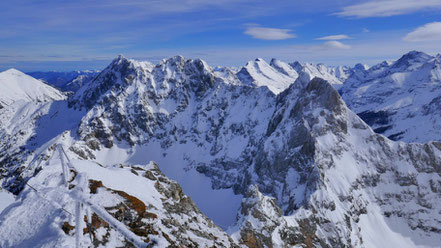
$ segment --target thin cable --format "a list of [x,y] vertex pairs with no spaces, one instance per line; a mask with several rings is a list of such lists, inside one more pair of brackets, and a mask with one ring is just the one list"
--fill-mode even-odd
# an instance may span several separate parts
[[50,203],[55,207],[60,209],[64,211],[72,216],[74,216],[74,215],[59,204],[54,201],[51,200],[45,197],[43,193],[40,192],[34,187],[28,183],[22,180],[22,182],[23,182],[33,190],[37,193],[38,196]]

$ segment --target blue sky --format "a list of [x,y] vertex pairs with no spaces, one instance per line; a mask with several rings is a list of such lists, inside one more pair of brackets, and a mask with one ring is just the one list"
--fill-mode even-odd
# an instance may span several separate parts
[[441,0],[275,0],[271,1],[255,0],[220,0],[214,1],[194,0],[15,0],[0,2],[0,71],[13,67],[23,71],[50,70],[103,69],[117,54],[123,54],[127,57],[155,62],[161,59],[179,54],[191,58],[202,58],[212,65],[240,66],[258,57],[268,60],[274,57],[289,62],[297,60],[304,62],[321,62],[331,65],[352,65],[358,62],[372,64],[389,59],[396,59],[402,54],[411,50],[418,50],[433,54],[441,52]]

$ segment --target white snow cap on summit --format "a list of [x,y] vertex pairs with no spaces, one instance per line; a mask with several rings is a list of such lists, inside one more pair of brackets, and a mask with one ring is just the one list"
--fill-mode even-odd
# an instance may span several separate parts
[[22,72],[12,68],[6,71],[0,72],[0,103],[2,104],[9,105],[16,101],[22,100],[27,101],[34,101],[38,102],[50,100],[62,100],[65,96],[61,92],[54,88]]
[[[258,58],[254,61],[250,61],[237,73],[237,77],[245,84],[254,85],[258,87],[265,86],[269,88],[273,93],[278,94],[289,87],[297,78],[298,74],[289,69],[289,65],[284,65],[283,62],[278,62],[274,61],[271,65],[261,58]],[[285,70],[285,73],[281,72]]]

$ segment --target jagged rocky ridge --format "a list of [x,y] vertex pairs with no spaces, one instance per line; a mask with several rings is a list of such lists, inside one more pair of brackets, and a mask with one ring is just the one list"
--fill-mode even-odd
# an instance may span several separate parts
[[[196,170],[210,178],[215,189],[233,188],[235,192],[244,196],[236,224],[228,230],[237,244],[252,247],[281,247],[290,246],[325,247],[373,247],[381,245],[412,247],[419,245],[434,246],[439,243],[441,222],[436,218],[440,210],[436,203],[439,199],[441,190],[440,143],[418,144],[395,143],[375,133],[356,115],[348,109],[336,90],[323,79],[304,80],[302,76],[277,96],[265,87],[257,87],[235,79],[233,75],[227,81],[201,60],[188,60],[178,56],[161,62],[155,66],[118,57],[99,76],[69,99],[70,111],[80,110],[86,113],[79,123],[63,140],[70,146],[71,154],[86,160],[94,160],[107,166],[119,163],[135,165],[152,159],[158,162],[160,168],[184,172]],[[180,164],[170,166],[171,157]],[[109,159],[114,152],[119,156]]]

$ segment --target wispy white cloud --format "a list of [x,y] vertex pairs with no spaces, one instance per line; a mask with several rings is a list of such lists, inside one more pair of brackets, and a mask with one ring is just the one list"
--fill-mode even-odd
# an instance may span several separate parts
[[383,37],[370,33],[373,39],[364,39],[350,44],[350,49],[341,49],[324,44],[305,44],[264,46],[241,46],[233,48],[229,47],[203,48],[195,48],[184,50],[176,48],[176,50],[169,50],[138,52],[135,54],[124,54],[128,57],[133,56],[151,56],[156,55],[166,57],[181,54],[186,57],[195,58],[201,58],[207,61],[212,66],[220,65],[237,66],[243,66],[248,61],[259,57],[269,61],[273,58],[277,58],[287,62],[291,62],[296,60],[304,62],[323,63],[331,65],[353,65],[357,63],[365,63],[371,65],[378,63],[384,60],[391,60],[400,58],[403,54],[413,50],[420,50],[430,54],[435,54],[439,52],[439,42],[425,43],[411,43],[403,41],[401,36],[397,34],[390,35],[385,33]]
[[342,34],[338,35],[333,35],[317,38],[315,39],[318,40],[337,40],[350,39],[352,38],[347,35]]
[[342,49],[344,50],[349,49],[352,47],[341,42],[333,40],[330,41],[326,42],[323,44],[323,48],[328,49]]
[[429,23],[417,28],[417,29],[407,34],[403,39],[407,41],[415,42],[424,41],[441,41],[441,22],[432,22],[434,23]]
[[341,11],[334,14],[343,17],[354,17],[358,18],[375,17],[382,17],[398,15],[406,14],[415,12],[425,10],[441,9],[441,0],[371,0],[364,3],[352,5],[345,7]]
[[293,38],[297,37],[296,36],[295,34],[291,33],[292,31],[293,30],[289,29],[267,28],[265,27],[248,27],[244,33],[253,37],[253,38],[265,40],[283,40]]

